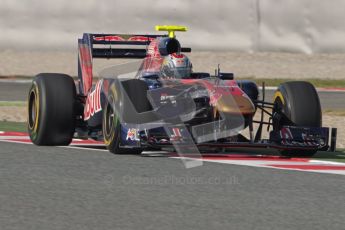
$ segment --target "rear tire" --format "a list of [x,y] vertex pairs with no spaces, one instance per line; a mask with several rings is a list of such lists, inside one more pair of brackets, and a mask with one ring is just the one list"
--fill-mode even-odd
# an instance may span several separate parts
[[[274,95],[274,108],[273,112],[282,116],[278,123],[275,123],[273,128],[278,131],[283,126],[312,127],[322,127],[322,115],[320,101],[317,92],[315,88],[311,83],[302,81],[293,81],[291,82],[287,82],[280,85]],[[306,157],[314,155],[317,151],[312,150],[304,151],[300,150],[286,151],[285,150],[280,153],[285,156],[293,156]]]
[[73,80],[69,75],[54,73],[41,73],[36,76],[30,89],[28,97],[28,120],[27,125],[30,138],[33,143],[37,145],[68,145],[72,140],[75,129],[75,108],[76,88]]

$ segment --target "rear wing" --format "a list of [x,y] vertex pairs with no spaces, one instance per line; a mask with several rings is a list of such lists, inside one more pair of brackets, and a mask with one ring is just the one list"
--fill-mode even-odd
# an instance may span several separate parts
[[[98,34],[84,33],[83,37],[78,40],[79,47],[81,45],[87,46],[90,50],[90,54],[92,58],[144,58],[146,55],[146,48],[150,43],[153,40],[158,37],[165,37],[165,35],[139,35],[117,34]],[[122,48],[121,45],[132,46],[143,46],[143,48],[134,48],[130,47],[126,48]],[[100,45],[107,46],[104,48],[96,47],[96,45]]]
[[[115,58],[137,58],[141,59],[146,57],[147,46],[151,43],[150,42],[158,37],[167,37],[167,35],[140,35],[118,34],[98,34],[84,33],[83,38],[79,39],[77,44],[87,46],[90,50],[90,54],[92,58],[108,58],[106,59]],[[116,47],[122,45],[129,46],[143,46],[143,48],[134,48],[130,47],[124,48],[120,48]],[[181,48],[181,52],[191,52],[191,48]],[[95,45],[101,45],[108,46],[104,48],[95,47]]]
[[[145,35],[123,34],[100,34],[84,33],[82,38],[78,39],[78,75],[80,83],[79,86],[79,91],[81,95],[86,95],[92,86],[93,73],[92,68],[92,63],[94,58],[102,58],[107,59],[120,58],[133,59],[131,58],[142,59],[147,56],[147,48],[152,41],[159,37],[166,37],[171,36],[171,32],[167,35]],[[169,30],[182,31],[175,28],[158,27],[160,31],[165,31]],[[191,48],[181,48],[181,52],[191,52]]]
[[100,34],[84,33],[82,38],[78,39],[78,76],[80,81],[79,90],[81,95],[86,95],[90,89],[92,85],[93,74],[92,70],[92,66],[93,58],[102,58],[106,59],[119,58],[137,58],[141,59],[146,57],[147,46],[151,43],[150,42],[158,37],[164,37],[167,35],[140,35],[118,34]]

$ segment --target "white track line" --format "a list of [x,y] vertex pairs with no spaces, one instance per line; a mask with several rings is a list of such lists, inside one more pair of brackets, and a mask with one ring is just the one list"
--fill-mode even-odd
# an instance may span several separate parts
[[345,163],[340,162],[328,161],[324,160],[326,161],[318,160],[310,160],[310,162],[319,163],[325,163],[325,162],[329,164],[336,165],[340,165],[345,166]]
[[[345,170],[307,170],[291,168],[279,168],[279,166],[276,167],[267,165],[258,165],[249,163],[247,164],[238,164],[234,162],[224,162],[227,160],[211,160],[203,159],[204,162],[217,163],[224,164],[228,164],[240,166],[254,167],[263,168],[275,169],[289,171],[295,171],[313,173],[321,173],[328,174],[345,175]],[[181,159],[178,157],[172,157],[175,159]],[[192,158],[191,158],[189,159],[194,159]],[[325,163],[324,161],[323,163]]]
[[97,151],[106,152],[110,152],[106,149],[100,149],[85,147],[75,146],[69,145],[71,146],[58,146],[56,147],[69,148],[73,149],[88,150]]

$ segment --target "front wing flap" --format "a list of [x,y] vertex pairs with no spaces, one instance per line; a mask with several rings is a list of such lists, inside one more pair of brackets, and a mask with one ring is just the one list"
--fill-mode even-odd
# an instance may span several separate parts
[[[276,131],[271,131],[269,139],[264,139],[257,142],[251,142],[248,140],[240,140],[237,138],[231,137],[228,141],[224,141],[224,139],[221,141],[208,142],[197,144],[197,146],[201,148],[206,147],[213,148],[236,149],[261,149],[270,148],[280,150],[319,150],[324,151],[329,150],[330,146],[330,128],[324,127],[319,128],[309,127],[305,127],[284,126],[280,130]],[[167,139],[164,143],[156,142],[149,144],[157,146],[164,145],[169,145],[169,141]],[[183,141],[180,143],[183,144]]]
[[270,131],[270,141],[278,144],[282,146],[292,146],[309,147],[313,147],[319,149],[328,149],[329,137],[329,128],[323,127],[304,127],[284,126],[278,131]]

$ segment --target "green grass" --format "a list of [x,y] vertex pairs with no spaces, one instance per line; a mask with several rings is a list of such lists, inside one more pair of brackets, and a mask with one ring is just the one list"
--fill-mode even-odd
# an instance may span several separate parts
[[[321,79],[297,79],[299,80],[308,81],[312,83],[315,87],[328,88],[326,87],[337,88],[344,88],[345,86],[345,79],[341,80]],[[260,86],[262,85],[262,82],[265,82],[265,85],[268,86],[277,86],[282,83],[284,82],[298,80],[296,79],[285,79],[279,78],[275,79],[261,78],[259,79],[251,77],[245,78],[246,77],[237,79],[244,79],[251,80],[255,82]]]
[[26,123],[24,122],[14,122],[4,121],[0,121],[0,131],[8,131],[23,132],[27,132]]
[[340,162],[345,163],[345,149],[337,149],[337,151],[335,152],[319,152],[313,156],[313,159],[318,160],[331,161],[336,162]]
[[0,101],[0,106],[17,106],[21,107],[26,106],[26,102],[24,101]]

